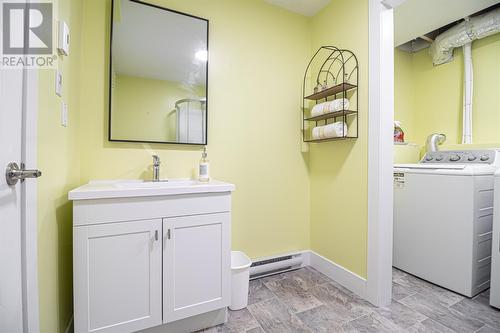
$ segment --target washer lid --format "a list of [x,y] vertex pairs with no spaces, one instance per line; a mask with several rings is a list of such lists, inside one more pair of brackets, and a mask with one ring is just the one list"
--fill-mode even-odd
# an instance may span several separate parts
[[430,174],[453,175],[463,175],[467,176],[474,175],[491,175],[495,173],[496,168],[490,165],[475,165],[453,164],[435,164],[428,163],[424,164],[394,164],[394,172],[400,172],[418,174]]
[[394,167],[397,168],[401,168],[422,169],[438,169],[457,170],[462,170],[469,166],[461,164],[457,165],[433,164],[428,163],[426,164],[395,164]]

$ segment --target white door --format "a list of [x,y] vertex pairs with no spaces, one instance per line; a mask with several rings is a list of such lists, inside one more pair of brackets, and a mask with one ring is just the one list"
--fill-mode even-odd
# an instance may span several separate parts
[[230,257],[230,214],[226,213],[169,218],[164,219],[163,229],[164,233],[163,274],[164,279],[163,292],[163,319],[165,323],[185,318],[202,313],[223,308],[229,305]]
[[[9,164],[13,163],[22,168],[25,163],[29,166],[36,165],[36,113],[37,103],[36,96],[38,87],[36,70],[8,69],[0,69],[0,332],[35,332],[39,331],[38,316],[37,259],[36,192],[35,180],[21,181],[9,184],[6,177],[6,169]],[[32,170],[31,177],[39,176],[38,171]],[[0,8],[0,27],[2,13]],[[29,175],[23,172],[22,177]]]
[[22,123],[23,74],[21,70],[0,70],[0,273],[0,332],[23,332],[22,284],[21,225],[21,211],[22,203],[20,182],[14,186],[7,185],[5,175],[5,169],[10,162],[21,163]]
[[75,303],[74,307],[75,333],[88,332],[117,332],[121,333],[132,332],[162,324],[162,305],[161,301],[162,279],[162,239],[162,219],[157,219],[88,226],[79,226],[74,228],[74,283]]

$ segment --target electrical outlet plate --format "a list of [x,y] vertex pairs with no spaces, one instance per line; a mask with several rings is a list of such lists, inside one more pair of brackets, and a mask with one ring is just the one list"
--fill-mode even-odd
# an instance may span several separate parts
[[58,40],[58,50],[60,54],[68,56],[69,55],[70,37],[70,33],[68,25],[64,21],[60,21],[59,23]]
[[68,127],[68,106],[63,100],[61,103],[61,125],[64,127]]
[[55,91],[56,95],[61,97],[62,95],[62,73],[58,70],[56,70],[55,77]]

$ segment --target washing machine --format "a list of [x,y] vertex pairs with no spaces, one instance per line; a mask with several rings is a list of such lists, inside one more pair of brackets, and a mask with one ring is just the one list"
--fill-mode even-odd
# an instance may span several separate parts
[[442,151],[426,153],[419,164],[398,164],[394,166],[394,227],[393,266],[435,284],[469,297],[473,296],[488,288],[490,283],[494,186],[494,175],[500,163],[497,150],[472,150],[468,151]]
[[490,303],[490,305],[500,309],[500,169],[495,174],[495,184],[494,207],[493,232],[492,252],[491,257],[492,264],[491,275]]

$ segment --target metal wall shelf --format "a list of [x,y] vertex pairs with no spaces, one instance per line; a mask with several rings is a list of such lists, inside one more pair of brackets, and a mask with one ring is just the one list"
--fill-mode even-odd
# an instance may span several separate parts
[[310,95],[303,98],[310,100],[315,100],[315,101],[323,99],[337,94],[346,91],[348,91],[357,87],[357,86],[353,85],[349,83],[341,83],[327,89]]
[[304,140],[304,142],[309,143],[316,143],[333,141],[337,141],[349,139],[356,139],[356,137],[351,137],[346,136],[342,137],[337,137],[321,139],[312,139]]
[[[358,91],[359,73],[358,61],[353,52],[333,46],[323,46],[314,54],[307,67],[304,76],[302,114],[303,112],[302,133],[304,142],[315,143],[358,138],[359,125],[358,122],[358,109],[359,95]],[[347,132],[338,137],[315,139],[312,136],[312,127],[330,124],[337,121],[341,121],[347,124],[348,128]],[[341,110],[327,113],[316,116],[311,116],[310,112],[312,109],[311,102],[318,104],[331,101],[338,98],[343,98],[349,99],[349,110]],[[312,73],[313,62],[319,60],[321,64],[316,71]],[[307,94],[305,90],[315,90],[315,92]],[[307,81],[312,78],[315,79],[311,82]],[[311,83],[315,88],[311,89]],[[348,91],[351,97],[348,98]]]
[[345,115],[350,115],[357,114],[357,111],[345,110],[340,110],[342,111],[338,111],[326,113],[321,115],[307,118],[303,119],[306,121],[317,121],[335,118],[344,116]]

